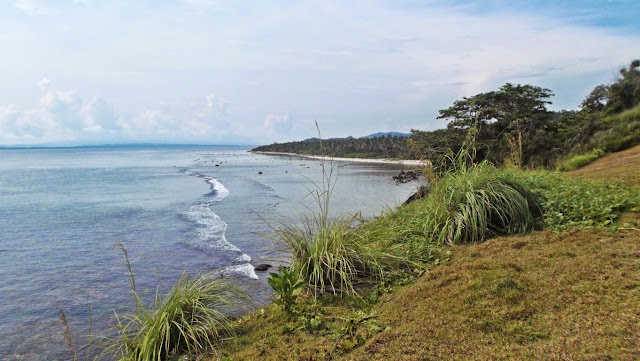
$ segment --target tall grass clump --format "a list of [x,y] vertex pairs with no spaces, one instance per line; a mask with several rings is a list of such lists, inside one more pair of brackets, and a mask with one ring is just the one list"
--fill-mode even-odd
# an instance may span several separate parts
[[[147,306],[133,287],[132,289],[136,304],[134,312],[121,315],[115,313],[115,335],[109,334],[99,341],[102,351],[98,359],[129,361],[159,361],[176,359],[182,355],[190,355],[216,351],[216,345],[224,339],[233,335],[233,330],[230,319],[224,314],[247,302],[247,296],[234,285],[214,274],[209,273],[192,276],[183,275],[164,297],[157,291],[154,300]],[[135,284],[131,273],[132,287]]]
[[528,233],[534,229],[535,219],[540,213],[536,198],[522,185],[513,179],[499,178],[495,167],[485,161],[475,163],[475,128],[471,128],[464,145],[458,153],[450,156],[445,161],[449,167],[430,179],[429,192],[427,196],[367,225],[368,237],[384,244],[391,249],[416,254],[418,258],[428,258],[439,246],[482,241],[492,236]]
[[534,216],[537,212],[535,198],[523,187],[516,182],[497,178],[495,172],[496,168],[485,161],[478,164],[464,165],[446,173],[432,188],[430,193],[419,206],[422,219],[416,219],[418,228],[428,241],[448,245],[464,243],[480,242],[492,236],[528,233],[534,229]]
[[355,284],[382,278],[387,270],[396,267],[400,267],[405,264],[405,260],[391,255],[377,248],[368,246],[357,230],[362,222],[359,214],[351,215],[344,214],[336,217],[330,216],[330,199],[336,184],[336,178],[332,161],[323,156],[321,163],[322,175],[322,182],[314,182],[309,179],[311,185],[308,194],[314,201],[315,209],[308,208],[308,212],[301,215],[299,224],[289,223],[271,227],[275,236],[268,236],[284,248],[291,258],[292,268],[298,270],[300,276],[307,284],[314,296],[327,293],[357,295]]

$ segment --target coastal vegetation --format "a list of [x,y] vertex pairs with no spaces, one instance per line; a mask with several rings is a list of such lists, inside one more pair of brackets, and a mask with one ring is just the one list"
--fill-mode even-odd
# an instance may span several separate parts
[[[149,309],[137,298],[135,314],[115,318],[119,337],[106,352],[123,360],[166,360],[206,356],[213,360],[314,360],[531,359],[632,360],[640,358],[638,313],[640,220],[640,159],[618,158],[613,153],[640,144],[640,90],[639,61],[633,61],[614,84],[596,87],[576,112],[551,113],[547,108],[552,91],[529,85],[504,84],[499,90],[461,99],[439,113],[441,118],[450,120],[447,128],[431,132],[414,131],[403,149],[428,161],[421,172],[428,181],[420,197],[365,223],[358,214],[329,217],[330,196],[335,182],[330,162],[322,160],[324,179],[309,190],[318,208],[302,216],[302,222],[273,225],[270,237],[290,255],[290,268],[281,267],[268,281],[276,293],[276,302],[232,321],[227,316],[234,306],[243,303],[229,284],[209,277],[180,280],[164,299],[159,296]],[[316,141],[320,154],[339,155],[337,143]],[[602,174],[614,174],[622,180],[608,179]],[[378,141],[393,144],[393,136]],[[627,150],[638,156],[639,146]],[[599,157],[605,164],[597,169]],[[550,170],[557,167],[568,174]],[[135,279],[131,277],[135,296]]]
[[548,109],[553,95],[552,90],[536,86],[507,83],[497,90],[478,94],[455,101],[450,107],[440,110],[438,118],[448,120],[447,128],[430,131],[413,130],[410,137],[385,137],[365,139],[347,138],[326,141],[322,150],[317,138],[299,142],[277,143],[254,148],[255,151],[278,152],[319,155],[324,154],[337,157],[424,159],[438,165],[444,154],[455,154],[462,147],[468,128],[477,123],[478,159],[486,159],[495,165],[514,164],[524,167],[553,169],[557,167],[566,170],[585,165],[607,153],[621,151],[640,143],[640,60],[635,60],[620,70],[617,79],[610,84],[598,85],[583,101],[578,110],[553,112]]
[[[131,289],[136,306],[132,312],[124,314],[115,313],[113,329],[107,330],[101,335],[92,337],[92,348],[98,349],[94,360],[149,361],[166,360],[176,360],[185,355],[192,355],[215,352],[221,341],[234,336],[234,327],[228,315],[232,313],[247,312],[250,298],[242,289],[215,274],[200,274],[193,276],[184,275],[174,284],[165,296],[156,291],[155,298],[148,306],[136,289],[135,277],[129,262],[127,251],[122,243],[115,244],[123,251],[129,272]],[[68,345],[75,354],[69,337]]]
[[[287,311],[275,306],[267,306],[237,321],[237,337],[224,344],[217,360],[305,360],[538,359],[610,359],[633,360],[640,356],[640,345],[634,335],[640,331],[636,318],[640,305],[636,302],[640,235],[637,231],[640,207],[640,193],[635,185],[543,170],[521,170],[515,167],[496,168],[485,161],[471,163],[468,150],[452,161],[455,166],[435,177],[426,196],[351,229],[368,249],[379,249],[420,266],[386,274],[374,284],[359,288],[357,293],[320,294],[309,291],[300,295]],[[614,170],[639,177],[640,169],[608,161]],[[499,195],[507,185],[510,197],[518,193],[513,204],[507,205]],[[464,222],[465,227],[458,228],[456,222]]]
[[318,138],[313,138],[301,141],[278,143],[256,147],[252,151],[276,152],[285,153],[293,153],[305,155],[330,155],[336,157],[359,158],[407,158],[407,148],[406,150],[407,137],[401,136],[388,135],[386,136],[367,138],[356,138],[350,137],[346,138],[328,139],[322,141],[323,146]]

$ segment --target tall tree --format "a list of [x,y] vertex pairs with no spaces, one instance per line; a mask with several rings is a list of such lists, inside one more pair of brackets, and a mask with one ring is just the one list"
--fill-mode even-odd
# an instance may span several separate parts
[[607,109],[612,112],[617,113],[631,108],[640,103],[640,59],[636,59],[629,64],[628,68],[622,68],[620,71],[618,80],[610,86],[608,97]]
[[548,119],[550,113],[546,107],[553,95],[552,90],[535,86],[506,83],[497,91],[482,93],[456,101],[451,107],[439,111],[438,119],[449,119],[448,128],[466,129],[477,122],[481,126],[493,124],[493,128],[501,134],[506,131],[517,130],[526,130],[532,123],[542,119]]

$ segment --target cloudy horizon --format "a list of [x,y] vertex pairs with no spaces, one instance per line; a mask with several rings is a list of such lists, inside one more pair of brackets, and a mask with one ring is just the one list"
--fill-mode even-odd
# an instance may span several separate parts
[[325,137],[362,136],[380,131],[433,130],[444,126],[436,111],[449,106],[458,98],[496,89],[506,82],[530,84],[553,89],[553,110],[575,109],[594,86],[614,80],[618,69],[640,56],[633,44],[640,43],[640,6],[632,0],[537,1],[534,7],[529,1],[431,1],[321,2],[176,0],[163,2],[74,0],[52,2],[20,0],[0,4],[0,46],[3,50],[0,91],[0,145],[151,143],[258,144],[304,139],[315,135],[314,120],[319,122]]

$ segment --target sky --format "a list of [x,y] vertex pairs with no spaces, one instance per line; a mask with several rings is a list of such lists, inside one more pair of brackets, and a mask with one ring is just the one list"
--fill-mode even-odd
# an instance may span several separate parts
[[316,137],[315,120],[319,123],[323,137],[362,136],[380,131],[434,130],[446,125],[436,114],[462,97],[497,89],[506,82],[536,85],[554,90],[552,110],[575,109],[596,85],[613,81],[619,69],[640,56],[640,1],[634,0],[483,0],[310,1],[118,0],[0,0],[0,145],[69,145],[130,143],[265,144]]

